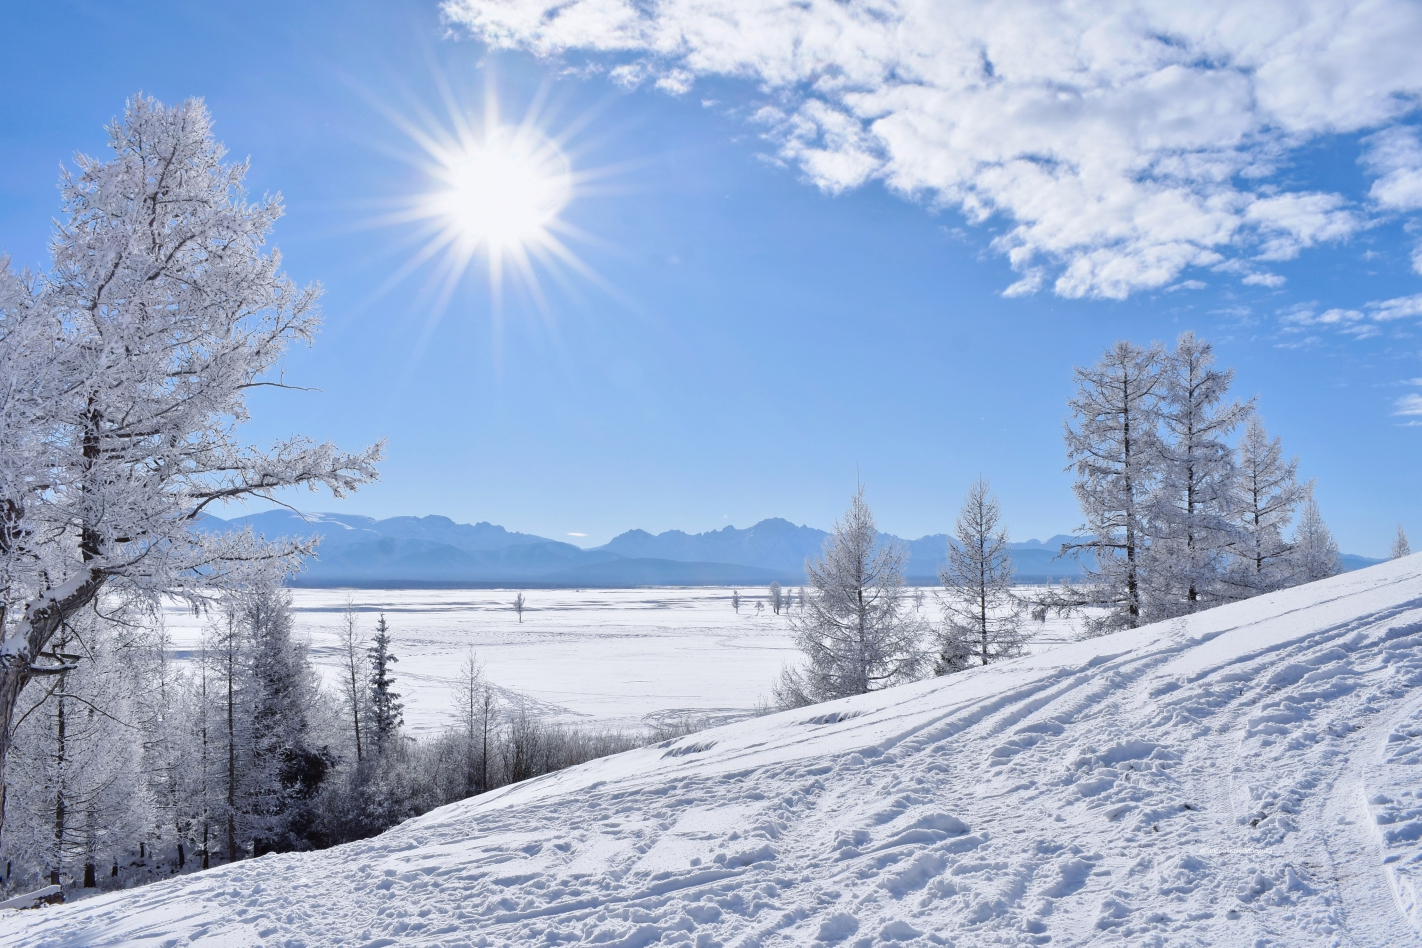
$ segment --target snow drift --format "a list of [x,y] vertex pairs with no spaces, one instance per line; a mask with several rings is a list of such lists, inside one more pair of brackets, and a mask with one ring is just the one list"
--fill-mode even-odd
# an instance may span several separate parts
[[1032,944],[1395,945],[1422,942],[1422,561],[1420,555],[1197,615],[946,678],[727,726],[545,777],[430,813],[375,839],[320,853],[266,857],[64,907],[0,915],[0,945],[552,945]]

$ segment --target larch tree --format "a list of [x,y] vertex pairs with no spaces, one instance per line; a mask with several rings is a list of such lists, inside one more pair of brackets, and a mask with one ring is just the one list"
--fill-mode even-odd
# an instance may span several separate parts
[[375,634],[367,651],[369,674],[369,690],[368,695],[370,740],[377,757],[382,756],[396,744],[403,721],[403,707],[399,694],[393,690],[394,679],[391,666],[399,661],[391,649],[391,639],[387,622],[382,613],[377,623]]
[[1156,448],[1160,452],[1158,480],[1151,493],[1148,518],[1149,546],[1144,552],[1151,619],[1190,613],[1226,598],[1221,579],[1237,538],[1233,514],[1235,478],[1234,452],[1227,440],[1250,413],[1253,405],[1225,401],[1234,372],[1215,369],[1212,347],[1187,331],[1180,336],[1175,349],[1162,361],[1160,394],[1156,408],[1163,431]]
[[908,552],[898,543],[877,544],[878,530],[860,486],[843,518],[835,523],[820,559],[805,565],[811,591],[802,614],[792,619],[795,642],[807,658],[803,668],[786,668],[775,691],[776,702],[787,708],[868,692],[913,679],[923,665],[921,642],[924,629],[908,605],[901,576]]
[[1310,496],[1304,500],[1298,524],[1295,530],[1290,557],[1291,575],[1290,585],[1309,582],[1329,577],[1342,572],[1342,565],[1338,546],[1322,517],[1316,501]]
[[488,790],[489,768],[489,743],[494,706],[493,691],[485,680],[482,666],[471,649],[461,667],[455,687],[456,711],[464,741],[464,795],[469,796]]
[[324,485],[339,496],[374,478],[379,446],[353,455],[297,437],[263,450],[237,440],[249,390],[283,382],[266,378],[291,341],[309,341],[318,324],[318,287],[300,288],[281,273],[279,255],[264,244],[282,209],[279,196],[250,202],[241,188],[246,164],[226,163],[201,100],[168,107],[138,95],[108,131],[112,156],[106,161],[83,156],[60,178],[64,212],[51,241],[53,268],[41,279],[6,272],[0,279],[0,369],[8,382],[0,396],[0,829],[3,825],[4,769],[21,696],[32,682],[67,672],[74,664],[53,649],[54,638],[72,617],[99,597],[155,600],[168,593],[202,604],[214,591],[240,584],[253,569],[296,570],[312,544],[298,539],[267,543],[249,533],[204,533],[191,527],[213,503],[253,496],[268,498],[282,487]]
[[1077,474],[1074,490],[1086,521],[1077,531],[1079,539],[1063,546],[1063,552],[1086,551],[1093,560],[1085,567],[1084,596],[1088,604],[1103,608],[1106,613],[1088,624],[1094,633],[1139,626],[1145,613],[1143,573],[1148,540],[1149,498],[1160,482],[1159,408],[1164,382],[1161,374],[1166,355],[1158,345],[1145,349],[1125,341],[1116,343],[1094,367],[1074,369],[1077,391],[1068,404],[1073,417],[1064,425],[1068,455]]
[[956,523],[954,538],[948,544],[946,561],[939,574],[942,590],[940,597],[945,622],[939,631],[939,646],[934,673],[942,675],[973,665],[984,665],[1021,654],[1024,639],[1019,608],[1011,590],[1014,571],[1006,531],[1000,524],[1000,507],[986,480],[980,478],[971,486]]
[[1397,533],[1390,551],[1389,558],[1394,559],[1400,558],[1411,554],[1410,544],[1402,526],[1399,522],[1397,529]]
[[1309,494],[1310,486],[1297,481],[1298,458],[1284,458],[1281,438],[1270,439],[1259,417],[1251,415],[1245,425],[1237,447],[1236,475],[1233,482],[1236,538],[1231,562],[1224,573],[1228,598],[1242,599],[1283,588],[1289,581],[1290,545],[1284,533],[1294,519],[1298,507]]
[[357,763],[363,762],[363,740],[361,730],[362,716],[367,706],[367,693],[368,664],[358,628],[358,616],[352,600],[348,597],[342,615],[342,623],[339,631],[341,654],[341,686],[347,714],[351,723],[352,735],[351,739]]

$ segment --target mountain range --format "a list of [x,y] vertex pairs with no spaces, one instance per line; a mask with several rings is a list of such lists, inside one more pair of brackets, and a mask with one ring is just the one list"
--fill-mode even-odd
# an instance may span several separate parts
[[[255,534],[273,539],[285,536],[320,537],[320,546],[304,571],[291,578],[291,585],[318,587],[621,587],[656,585],[766,585],[773,581],[797,585],[805,581],[804,562],[821,554],[827,532],[774,517],[744,529],[729,527],[693,535],[675,529],[655,535],[632,529],[591,550],[487,523],[461,524],[442,516],[376,518],[336,513],[301,513],[280,509],[229,519],[206,517],[198,528],[211,532],[250,528]],[[1058,552],[1071,537],[1059,534],[1044,541],[1030,540],[1010,544],[1018,581],[1031,583],[1080,576],[1081,563]],[[947,549],[948,535],[935,534],[908,541],[881,533],[881,542],[901,541],[909,552],[904,578],[911,584],[934,584]],[[1378,561],[1351,555],[1344,557],[1346,568],[1355,569]]]

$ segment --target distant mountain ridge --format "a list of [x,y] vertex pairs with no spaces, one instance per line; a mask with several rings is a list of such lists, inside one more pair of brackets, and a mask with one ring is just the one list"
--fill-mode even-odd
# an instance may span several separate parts
[[[290,583],[297,586],[444,587],[542,586],[555,587],[624,587],[654,585],[756,585],[804,583],[804,562],[820,556],[827,532],[774,517],[744,529],[729,527],[693,535],[675,529],[654,535],[634,528],[593,549],[534,535],[515,532],[487,522],[463,525],[443,516],[376,518],[336,513],[297,513],[284,508],[227,520],[205,517],[197,528],[211,532],[249,528],[268,539],[285,536],[320,537],[318,553]],[[1030,540],[1010,544],[1018,582],[1037,583],[1080,576],[1081,562],[1058,552],[1072,538],[1059,534],[1044,541]],[[910,541],[880,533],[880,542],[902,542],[909,553],[904,576],[912,584],[936,584],[938,570],[946,557],[949,536],[937,533]],[[1345,554],[1344,565],[1350,571],[1379,561]]]

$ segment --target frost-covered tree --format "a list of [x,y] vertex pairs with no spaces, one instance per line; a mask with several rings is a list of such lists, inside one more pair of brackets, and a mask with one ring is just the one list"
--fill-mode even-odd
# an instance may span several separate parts
[[1394,540],[1389,556],[1390,559],[1397,559],[1411,554],[1410,544],[1402,526],[1399,522],[1397,529],[1397,534]]
[[1324,522],[1315,499],[1310,496],[1305,499],[1293,539],[1290,556],[1291,578],[1289,585],[1309,582],[1335,575],[1343,571],[1338,546]]
[[944,623],[939,632],[938,656],[935,663],[935,673],[940,675],[958,671],[970,664],[984,665],[1020,654],[1024,640],[1018,605],[1011,592],[1014,569],[1010,555],[1007,532],[1000,524],[1000,507],[986,480],[980,477],[971,487],[957,519],[954,537],[947,546],[947,561],[939,572]]
[[399,660],[390,648],[391,639],[387,622],[382,613],[377,623],[375,635],[367,651],[369,674],[369,690],[368,695],[370,740],[377,756],[383,755],[396,744],[403,721],[403,707],[399,694],[393,690],[394,679],[391,666]]
[[836,521],[819,560],[805,565],[811,591],[802,614],[792,620],[795,642],[807,658],[803,668],[786,668],[775,691],[776,702],[787,708],[875,690],[915,678],[923,664],[921,624],[908,607],[901,574],[908,552],[898,543],[877,544],[878,531],[861,486],[842,520]]
[[318,791],[332,760],[330,752],[313,740],[311,720],[317,701],[317,689],[304,642],[294,638],[290,592],[270,581],[245,591],[240,601],[241,625],[251,644],[246,714],[250,719],[247,757],[242,763],[242,808],[245,841],[252,846],[254,856],[273,849],[284,850],[297,846],[290,829],[294,812]]
[[1073,417],[1064,426],[1068,454],[1078,478],[1073,488],[1086,520],[1077,531],[1079,539],[1064,546],[1063,551],[1087,551],[1090,555],[1082,590],[1088,603],[1104,608],[1105,614],[1090,623],[1095,631],[1137,627],[1145,612],[1143,569],[1148,546],[1149,498],[1160,482],[1159,406],[1164,384],[1161,372],[1166,357],[1159,345],[1144,349],[1124,341],[1116,343],[1094,367],[1074,369],[1077,391],[1068,404]]
[[263,450],[238,441],[239,425],[247,419],[246,396],[276,366],[289,342],[309,340],[317,325],[317,288],[298,288],[279,271],[279,256],[264,244],[282,209],[279,197],[250,201],[241,189],[246,164],[225,164],[203,104],[195,99],[170,108],[140,95],[129,102],[124,118],[108,128],[112,157],[106,161],[83,156],[60,179],[65,212],[51,241],[53,268],[40,280],[6,273],[0,280],[0,368],[7,374],[0,405],[0,788],[20,700],[32,681],[63,673],[70,663],[51,648],[62,626],[102,593],[113,600],[179,595],[199,603],[214,590],[238,584],[255,564],[294,570],[310,547],[306,541],[265,542],[248,533],[203,533],[190,526],[212,503],[251,496],[267,497],[283,487],[325,485],[339,495],[373,478],[379,449],[349,455],[299,437]]
[[491,730],[494,725],[494,693],[485,680],[482,666],[471,649],[462,666],[455,687],[456,713],[464,744],[464,792],[467,797],[487,790],[489,785],[489,753]]
[[1282,588],[1289,582],[1289,544],[1284,533],[1293,520],[1299,504],[1309,495],[1309,485],[1297,482],[1298,458],[1285,459],[1280,438],[1270,438],[1258,416],[1250,416],[1238,443],[1238,457],[1233,485],[1236,539],[1225,575],[1226,594],[1231,598],[1246,598]]
[[768,596],[774,614],[779,615],[782,607],[782,594],[779,582],[772,582],[769,587]]
[[525,598],[521,591],[516,594],[513,607],[517,615],[519,624],[521,624],[523,612],[525,607]]
[[70,671],[47,680],[47,694],[30,694],[17,717],[14,738],[10,829],[0,850],[6,860],[22,865],[22,880],[37,883],[42,875],[59,884],[78,883],[94,888],[97,867],[115,861],[131,844],[144,839],[154,816],[145,781],[143,735],[135,721],[129,668],[123,660],[121,643],[91,609],[75,616],[58,631],[53,644],[57,654],[83,659]]
[[733,590],[731,598],[731,602],[733,606],[733,609],[738,615],[741,598],[738,590]]
[[1147,564],[1145,576],[1152,619],[1194,612],[1225,597],[1221,581],[1229,554],[1237,539],[1233,514],[1236,474],[1233,450],[1227,440],[1252,410],[1252,405],[1225,401],[1234,371],[1215,369],[1212,347],[1187,331],[1180,336],[1175,350],[1162,361],[1160,394],[1156,409],[1164,435],[1157,443],[1160,452],[1158,480],[1151,493],[1149,507],[1150,544],[1143,554]]
[[341,687],[346,711],[352,730],[351,740],[357,763],[363,761],[363,740],[361,730],[362,716],[366,713],[368,693],[365,684],[369,674],[366,654],[361,644],[357,614],[352,600],[348,598],[342,614],[342,623],[340,629],[341,669]]

